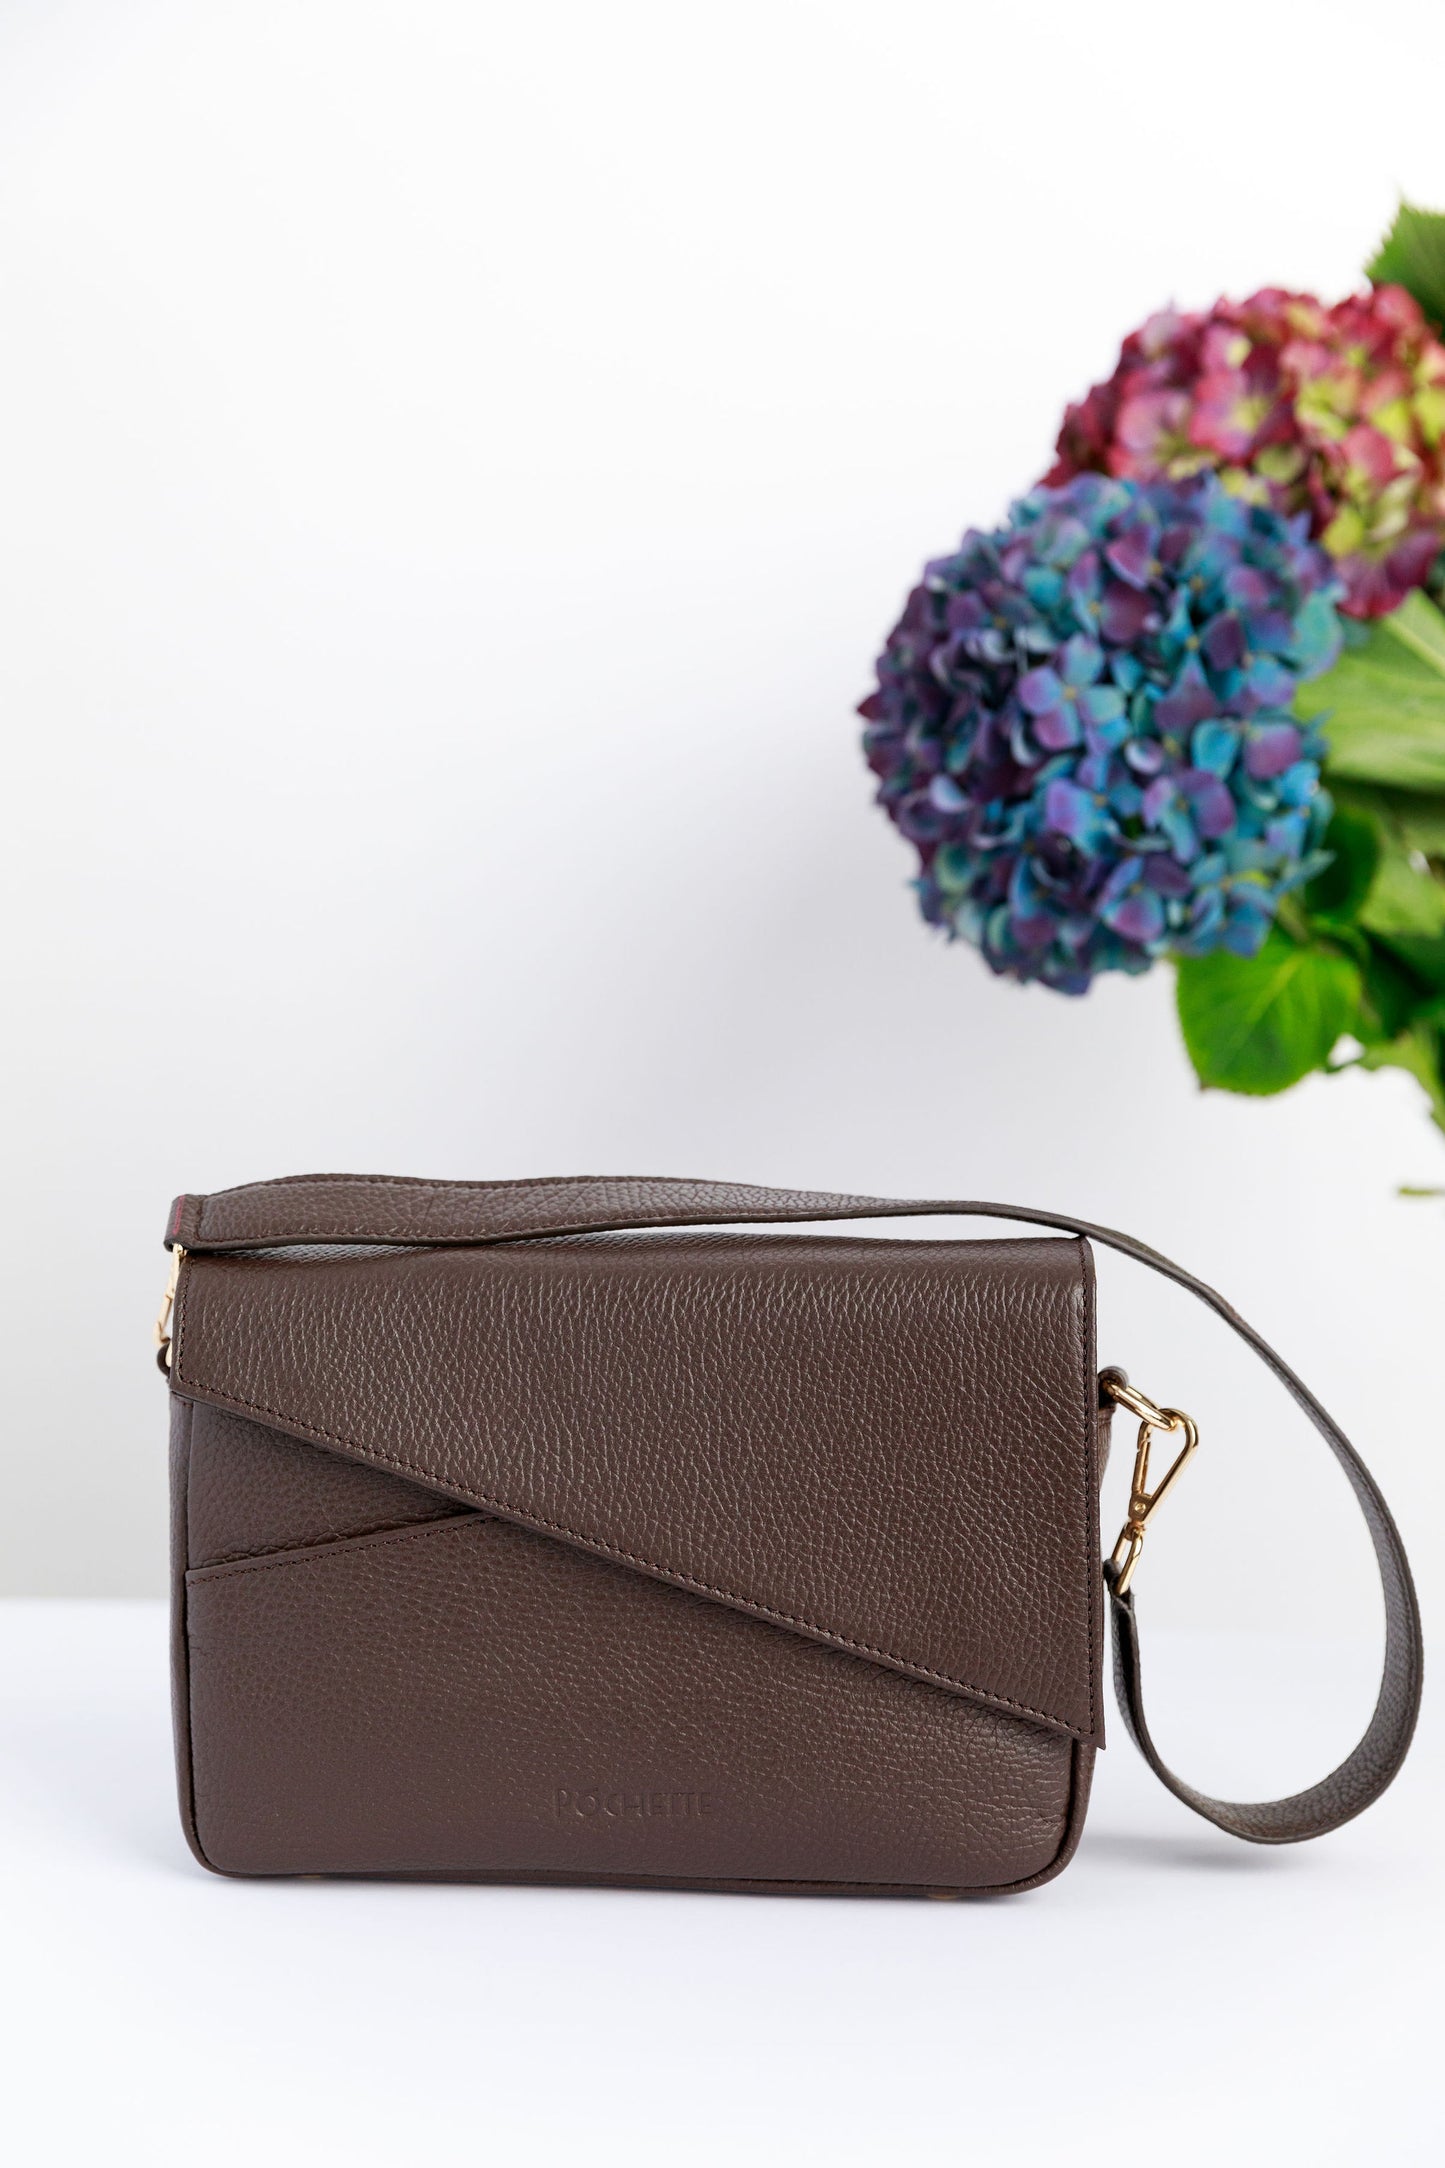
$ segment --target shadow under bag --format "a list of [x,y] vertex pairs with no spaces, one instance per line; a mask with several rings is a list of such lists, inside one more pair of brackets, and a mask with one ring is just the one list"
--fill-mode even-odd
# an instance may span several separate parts
[[[1198,1813],[1241,1838],[1282,1844],[1333,1830],[1376,1799],[1404,1760],[1419,1704],[1419,1614],[1400,1538],[1368,1470],[1310,1392],[1218,1295],[1131,1238],[1066,1217],[990,1203],[885,1200],[644,1177],[452,1183],[341,1175],[301,1177],[177,1199],[167,1232],[173,1276],[157,1333],[172,1395],[175,1714],[182,1817],[198,1859],[223,1874],[399,1876],[945,1895],[1024,1890],[1058,1873],[1078,1843],[1103,1724],[1104,1593],[1114,1618],[1116,1686],[1127,1727],[1163,1782]],[[1092,1242],[1124,1252],[1196,1293],[1256,1350],[1308,1414],[1345,1470],[1373,1539],[1387,1610],[1384,1681],[1365,1737],[1332,1775],[1289,1800],[1235,1805],[1199,1794],[1160,1763],[1143,1717],[1132,1579],[1150,1513],[1195,1445],[1191,1422],[1096,1368]],[[1025,1222],[1055,1233],[1007,1240],[900,1240],[776,1230],[798,1223],[952,1214]],[[1140,1419],[1129,1519],[1101,1576],[1097,1498],[1110,1412],[1118,1402]],[[1175,1464],[1151,1485],[1148,1448],[1160,1435]]]

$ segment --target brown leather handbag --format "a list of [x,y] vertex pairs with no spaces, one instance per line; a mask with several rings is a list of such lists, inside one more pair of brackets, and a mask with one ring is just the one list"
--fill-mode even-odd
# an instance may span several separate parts
[[[176,1200],[167,1235],[174,1269],[157,1334],[172,1393],[175,1705],[181,1811],[196,1857],[223,1874],[400,1876],[944,1895],[1024,1890],[1057,1874],[1077,1846],[1101,1742],[1104,1591],[1114,1618],[1116,1683],[1126,1726],[1167,1787],[1212,1823],[1257,1843],[1288,1843],[1336,1828],[1379,1796],[1404,1760],[1418,1708],[1423,1655],[1406,1554],[1379,1491],[1349,1443],[1295,1375],[1217,1294],[1128,1237],[1060,1215],[983,1202],[905,1202],[646,1178],[459,1183],[310,1175]],[[1197,1294],[1265,1359],[1336,1453],[1369,1525],[1386,1599],[1385,1677],[1365,1737],[1332,1776],[1289,1800],[1236,1805],[1201,1795],[1160,1764],[1144,1719],[1131,1577],[1151,1512],[1195,1441],[1189,1419],[1096,1372],[1092,1242],[1136,1258]],[[967,1242],[745,1231],[752,1225],[946,1214],[1033,1223],[1055,1235]],[[1096,1499],[1110,1410],[1119,1403],[1141,1423],[1128,1522],[1100,1577]],[[1175,1466],[1151,1487],[1148,1446],[1163,1431]]]

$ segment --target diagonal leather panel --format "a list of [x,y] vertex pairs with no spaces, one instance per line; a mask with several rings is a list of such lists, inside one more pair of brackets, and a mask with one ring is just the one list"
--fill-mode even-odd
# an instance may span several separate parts
[[182,1274],[173,1369],[174,1390],[413,1479],[507,1519],[932,1684],[1092,1742],[1100,1732],[1092,1269],[1086,1245],[1072,1240],[919,1243],[820,1237],[666,1234],[371,1254],[191,1255]]

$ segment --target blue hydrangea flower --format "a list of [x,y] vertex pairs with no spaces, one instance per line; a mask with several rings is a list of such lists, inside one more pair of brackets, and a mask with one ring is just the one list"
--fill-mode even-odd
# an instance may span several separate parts
[[929,563],[878,663],[878,690],[862,703],[867,759],[880,780],[879,801],[920,854],[919,898],[925,919],[977,945],[995,972],[1081,994],[1099,970],[1143,971],[1162,953],[1257,952],[1282,896],[1329,862],[1318,846],[1332,810],[1320,782],[1322,736],[1288,712],[1298,682],[1327,671],[1340,650],[1339,591],[1325,554],[1309,542],[1307,516],[1288,518],[1230,495],[1213,477],[1187,484],[1124,482],[1091,474],[1025,496],[995,533],[969,532],[955,555]]

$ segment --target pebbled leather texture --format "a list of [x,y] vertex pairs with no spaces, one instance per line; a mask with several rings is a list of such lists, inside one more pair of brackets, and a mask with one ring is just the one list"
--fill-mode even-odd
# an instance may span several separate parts
[[1058,1865],[1075,1835],[1076,1769],[1091,1749],[485,1515],[192,1572],[187,1579],[197,1843],[207,1862],[229,1873],[432,1873],[996,1888],[1041,1878]]
[[[1060,1421],[1074,1390],[1061,1349],[1092,1309],[1082,1260],[1068,1327],[1056,1244],[864,1244],[774,1236],[595,1239],[606,1230],[957,1214],[1027,1221],[1107,1244],[1175,1280],[1221,1315],[1287,1386],[1341,1462],[1372,1533],[1387,1609],[1386,1671],[1371,1727],[1337,1772],[1294,1800],[1238,1805],[1199,1794],[1162,1766],[1147,1735],[1133,1604],[1108,1577],[1125,1722],[1164,1782],[1195,1811],[1253,1842],[1291,1842],[1339,1825],[1384,1790],[1405,1757],[1420,1697],[1421,1645],[1414,1591],[1399,1534],[1363,1462],[1303,1383],[1217,1293],[1131,1238],[1063,1215],[972,1201],[901,1201],[640,1178],[467,1184],[319,1175],[176,1201],[166,1239],[184,1246],[174,1350],[177,1734],[183,1812],[199,1855],[228,1872],[405,1872],[714,1886],[1017,1889],[1056,1873],[1077,1842],[1098,1735],[1096,1609],[1072,1587],[1073,1535],[1093,1531],[1094,1413]],[[558,1745],[579,1735],[692,1756],[673,1793],[622,1772],[557,1778],[549,1823],[532,1785]],[[891,1757],[893,1693],[964,1759],[950,1785],[923,1753],[917,1785]],[[600,1627],[562,1645],[548,1610],[564,1586]],[[1013,1398],[1037,1388],[1045,1445],[1008,1427]],[[747,1773],[747,1809],[720,1820],[717,1767]],[[952,1300],[974,1376],[946,1343]],[[730,1680],[725,1706],[699,1709],[710,1678]],[[939,1851],[934,1796],[956,1805]],[[620,1713],[617,1679],[647,1681]],[[954,1392],[954,1432],[934,1401]]]
[[218,1404],[796,1631],[1089,1740],[1098,1737],[1100,1656],[1092,1284],[1088,1253],[1078,1242],[905,1243],[832,1238],[645,1235],[394,1255],[198,1258],[188,1266],[176,1324],[174,1379],[179,1393]]
[[201,1566],[448,1517],[468,1510],[463,1503],[381,1470],[351,1465],[283,1434],[201,1402],[193,1406],[186,1513],[188,1565]]

